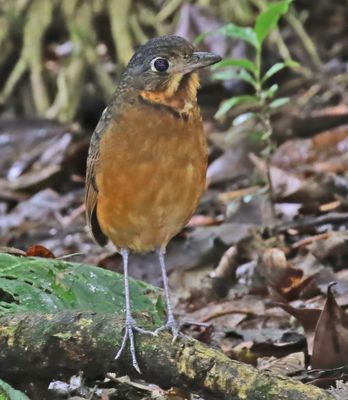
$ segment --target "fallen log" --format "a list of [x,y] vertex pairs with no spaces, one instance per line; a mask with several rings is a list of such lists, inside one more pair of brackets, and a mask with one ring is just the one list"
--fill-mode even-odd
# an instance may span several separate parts
[[[85,375],[92,378],[101,377],[108,371],[137,376],[130,362],[129,352],[125,351],[121,359],[115,362],[114,357],[122,339],[123,318],[117,315],[88,312],[65,311],[54,314],[27,313],[23,314],[8,314],[0,317],[0,376],[11,381],[15,379],[52,379],[61,374],[69,376],[80,370],[84,371]],[[256,369],[249,365],[232,360],[219,351],[190,338],[181,335],[173,345],[170,333],[165,332],[156,337],[136,334],[136,345],[139,364],[142,371],[142,378],[149,382],[155,383],[163,387],[185,387],[192,391],[200,393],[205,399],[240,400],[328,400],[334,398],[327,392],[311,385],[305,385],[292,379]],[[136,314],[137,321],[146,326],[147,321]]]

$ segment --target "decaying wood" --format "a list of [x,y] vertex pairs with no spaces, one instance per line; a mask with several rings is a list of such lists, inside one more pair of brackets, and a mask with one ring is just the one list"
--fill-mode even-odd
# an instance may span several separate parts
[[[3,378],[11,380],[18,378],[25,379],[28,375],[32,379],[51,379],[59,374],[71,375],[82,369],[88,377],[101,377],[108,371],[114,371],[118,374],[136,375],[136,371],[132,368],[128,352],[124,352],[123,358],[116,362],[113,358],[122,338],[123,320],[120,316],[88,312],[63,312],[55,314],[10,314],[0,317],[0,371]],[[186,387],[193,391],[202,393],[205,399],[238,400],[281,399],[294,400],[328,400],[333,398],[329,393],[310,385],[306,385],[288,378],[257,370],[253,367],[230,359],[219,351],[208,347],[198,341],[182,336],[173,344],[170,333],[164,333],[156,337],[141,335],[136,336],[138,360],[145,380],[158,384],[163,387]],[[146,325],[144,318],[140,321]]]

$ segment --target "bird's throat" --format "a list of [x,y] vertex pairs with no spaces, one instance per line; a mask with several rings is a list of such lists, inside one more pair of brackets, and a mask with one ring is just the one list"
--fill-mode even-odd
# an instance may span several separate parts
[[151,105],[158,106],[163,106],[172,110],[179,114],[188,113],[197,104],[197,91],[199,87],[199,78],[198,73],[194,72],[186,75],[175,75],[169,78],[163,90],[155,91],[141,91],[139,95],[141,99]]

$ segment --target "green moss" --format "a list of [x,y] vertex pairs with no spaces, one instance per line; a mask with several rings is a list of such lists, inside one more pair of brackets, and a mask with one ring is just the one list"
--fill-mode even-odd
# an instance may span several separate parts
[[282,400],[327,400],[334,399],[329,394],[313,386],[303,384],[301,390],[299,387],[300,383],[286,377],[280,376],[275,376],[266,372],[259,372],[256,379],[247,392],[246,400],[269,400],[273,399]]
[[89,326],[94,322],[90,319],[83,318],[79,320],[79,325],[81,329],[84,329],[89,327]]
[[0,337],[7,337],[7,343],[9,347],[12,347],[14,343],[15,339],[15,328],[11,326],[4,327],[0,326]]
[[53,336],[58,338],[62,340],[63,341],[69,341],[73,336],[74,335],[70,332],[66,332],[64,333],[58,333],[53,335]]

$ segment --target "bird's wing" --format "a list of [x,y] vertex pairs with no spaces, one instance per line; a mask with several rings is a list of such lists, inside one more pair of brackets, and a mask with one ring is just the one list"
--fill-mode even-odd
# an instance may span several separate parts
[[87,161],[85,195],[86,221],[96,241],[102,246],[107,243],[107,238],[101,229],[98,221],[96,212],[98,196],[98,190],[96,182],[96,172],[99,159],[100,139],[105,132],[112,115],[111,109],[108,106],[104,111],[100,120],[93,134],[91,139]]

